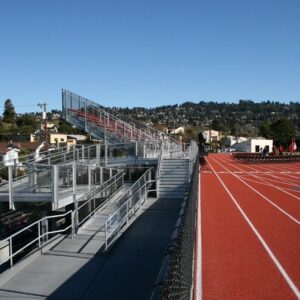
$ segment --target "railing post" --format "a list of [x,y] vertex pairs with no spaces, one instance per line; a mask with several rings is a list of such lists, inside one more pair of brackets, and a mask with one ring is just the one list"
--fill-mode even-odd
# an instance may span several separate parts
[[100,167],[100,184],[104,183],[103,182],[103,167]]
[[81,148],[82,153],[82,157],[81,157],[83,161],[85,158],[85,151],[84,150],[85,148],[83,144]]
[[13,258],[12,254],[13,256],[12,251],[12,237],[10,237],[9,242],[9,250],[10,262],[10,266],[12,269],[13,265]]
[[129,203],[127,200],[126,204],[126,208],[127,212],[126,217],[126,224],[128,224],[129,220]]
[[73,174],[73,194],[74,212],[74,222],[75,234],[77,234],[78,226],[78,202],[76,196],[76,162],[73,162],[72,168]]
[[105,145],[105,153],[104,156],[105,154],[104,160],[104,164],[106,168],[107,166],[108,152],[108,146],[106,142]]
[[40,223],[42,222],[38,221],[38,246],[40,249],[41,245],[41,237],[40,233],[41,229],[41,224]]
[[71,216],[71,224],[72,236],[72,240],[74,238],[75,230],[75,224],[74,220],[75,216],[74,212],[72,209]]
[[139,156],[138,155],[138,142],[135,142],[135,157]]
[[12,166],[8,166],[8,172],[9,188],[9,209],[14,210],[15,210],[15,206],[13,200],[13,176],[12,172],[13,172],[12,168],[13,168]]
[[95,215],[96,205],[95,201],[96,202],[95,198],[96,200],[96,196],[94,196],[93,199],[93,213],[94,211],[93,215]]
[[105,252],[107,250],[108,244],[108,237],[107,224],[107,220],[105,223]]
[[76,149],[74,145],[73,150],[73,159],[75,162],[76,158]]
[[91,166],[92,165],[88,164],[88,190],[91,191]]
[[99,163],[100,165],[101,153],[101,145],[100,144],[96,144],[96,163],[100,162]]
[[58,165],[53,165],[52,168],[52,206],[53,210],[59,209],[58,208]]

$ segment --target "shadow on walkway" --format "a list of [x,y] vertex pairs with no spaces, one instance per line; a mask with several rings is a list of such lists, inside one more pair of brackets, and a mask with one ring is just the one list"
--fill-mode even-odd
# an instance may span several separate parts
[[[150,206],[127,230],[108,253],[104,253],[100,251],[94,256],[81,268],[50,295],[47,299],[105,299],[109,300],[118,299],[149,299],[157,275],[164,255],[165,248],[172,233],[175,222],[177,218],[182,199],[158,199],[155,203]],[[56,255],[67,255],[69,254],[60,252]],[[55,251],[50,254],[55,256]],[[69,253],[71,257],[74,254]]]

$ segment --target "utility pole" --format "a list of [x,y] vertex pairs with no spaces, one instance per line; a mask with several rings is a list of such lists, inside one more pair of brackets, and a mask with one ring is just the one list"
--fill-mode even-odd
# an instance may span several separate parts
[[47,108],[48,104],[44,102],[45,103],[38,103],[38,106],[43,110],[42,114],[42,118],[44,121],[44,130],[45,146],[46,150],[48,150],[48,138],[47,121]]

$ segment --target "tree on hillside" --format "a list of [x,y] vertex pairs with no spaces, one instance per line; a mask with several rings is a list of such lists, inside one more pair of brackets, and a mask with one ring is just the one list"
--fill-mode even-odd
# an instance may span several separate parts
[[211,124],[211,129],[214,130],[218,131],[222,131],[224,130],[224,126],[220,120],[218,119],[213,119],[213,120]]
[[266,122],[260,125],[262,126],[259,127],[259,131],[260,135],[267,139],[273,139],[273,131],[271,129],[271,124],[270,122]]
[[71,125],[65,121],[61,119],[59,122],[59,126],[58,131],[59,133],[68,134],[84,134],[84,132],[77,128],[72,127],[72,125]]
[[238,120],[237,122],[236,118],[233,118],[231,121],[229,127],[230,125],[230,134],[234,136],[237,136],[238,135],[239,125]]
[[274,144],[278,146],[282,144],[283,145],[287,146],[295,136],[296,135],[296,131],[294,126],[292,122],[284,117],[273,122],[270,126],[271,131],[272,131],[274,142]]
[[29,126],[36,128],[38,123],[36,118],[33,116],[28,114],[24,114],[16,118],[16,123],[18,127]]
[[16,112],[11,100],[9,99],[7,99],[4,104],[3,121],[4,122],[9,123],[11,124],[15,122]]
[[35,132],[38,127],[38,123],[37,119],[33,116],[28,114],[23,114],[25,115],[18,116],[16,119],[16,124],[17,126],[16,131],[19,133],[31,133]]

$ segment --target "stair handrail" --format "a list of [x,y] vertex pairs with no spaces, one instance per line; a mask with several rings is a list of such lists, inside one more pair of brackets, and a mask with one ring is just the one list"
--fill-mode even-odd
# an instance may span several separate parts
[[[137,212],[145,202],[147,198],[149,190],[149,184],[155,181],[151,179],[151,168],[144,173],[126,193],[130,195],[120,206],[116,206],[116,210],[111,214],[109,216],[105,222],[105,249],[106,251],[113,241],[113,240],[109,241],[110,238],[114,236],[119,234],[122,227],[126,224],[128,224],[129,220],[135,217]],[[138,194],[138,200],[134,203],[132,203],[132,199]],[[137,190],[133,191],[134,186],[138,186]]]
[[157,169],[156,174],[156,184],[157,194],[157,198],[159,198],[159,194],[160,192],[159,188],[160,178],[161,170],[163,158],[163,150],[161,147],[160,153],[158,157]]

